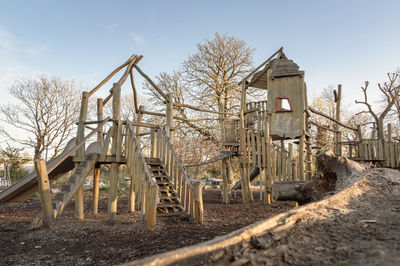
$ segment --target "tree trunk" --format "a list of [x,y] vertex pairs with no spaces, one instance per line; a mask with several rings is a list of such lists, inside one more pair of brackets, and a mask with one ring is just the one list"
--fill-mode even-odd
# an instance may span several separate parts
[[333,191],[343,184],[351,177],[353,170],[358,171],[362,169],[361,165],[345,158],[336,155],[330,150],[317,154],[317,163],[318,175],[313,177],[310,181],[297,181],[275,182],[274,183],[271,188],[273,200],[291,200],[299,202],[301,204],[319,200],[328,193]]

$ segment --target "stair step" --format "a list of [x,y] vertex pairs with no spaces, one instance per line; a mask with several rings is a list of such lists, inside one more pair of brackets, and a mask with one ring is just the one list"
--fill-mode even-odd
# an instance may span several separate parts
[[159,197],[160,200],[169,199],[178,200],[178,197],[176,196],[170,196],[168,197],[162,196]]
[[170,204],[160,204],[156,207],[161,208],[171,208],[176,207],[174,208],[179,208],[183,209],[183,205],[182,207],[181,205],[177,203],[173,204],[174,203]]
[[150,165],[161,165],[161,162],[158,160],[147,160],[147,164]]
[[178,211],[180,212],[165,213],[159,213],[158,212],[157,217],[167,217],[176,216],[180,216],[185,213],[182,211]]

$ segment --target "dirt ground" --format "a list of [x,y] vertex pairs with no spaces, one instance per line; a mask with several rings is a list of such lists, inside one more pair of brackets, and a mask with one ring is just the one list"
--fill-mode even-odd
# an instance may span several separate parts
[[145,227],[141,221],[139,211],[133,214],[127,213],[127,197],[122,197],[119,201],[119,211],[117,221],[111,224],[107,219],[107,199],[101,199],[99,205],[99,215],[95,216],[90,213],[91,200],[88,194],[85,202],[86,208],[85,221],[75,221],[74,216],[74,202],[69,204],[62,215],[58,218],[55,226],[50,229],[30,229],[31,222],[40,212],[40,201],[33,198],[27,201],[19,203],[12,203],[0,206],[0,265],[44,265],[99,264],[103,265],[118,264],[205,241],[228,233],[257,221],[286,211],[294,207],[295,202],[282,202],[265,205],[259,200],[259,194],[255,192],[254,196],[256,201],[248,206],[241,205],[240,193],[232,200],[232,204],[226,205],[222,204],[220,192],[216,190],[205,190],[203,194],[204,204],[204,225],[197,224],[188,216],[158,218],[157,225],[154,229],[150,230]]
[[[280,225],[264,234],[227,250],[214,257],[209,261],[209,265],[317,265],[400,265],[400,174],[399,170],[383,169],[371,169],[364,173],[354,184],[335,195],[321,202],[312,203],[301,208],[291,210],[283,215]],[[353,180],[358,179],[355,174]]]

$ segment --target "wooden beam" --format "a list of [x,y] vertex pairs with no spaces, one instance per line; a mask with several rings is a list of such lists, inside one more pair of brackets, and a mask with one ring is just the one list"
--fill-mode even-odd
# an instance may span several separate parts
[[188,108],[197,111],[210,113],[219,114],[234,115],[238,115],[235,113],[221,112],[217,111],[204,109],[196,106],[188,105],[190,104],[173,103],[174,106],[184,108]]
[[168,99],[167,95],[148,77],[136,64],[132,66],[138,71],[140,75],[147,80],[160,95],[167,101]]
[[357,132],[357,129],[355,129],[346,125],[327,115],[315,109],[311,106],[308,106],[308,110],[309,110],[314,113],[324,117],[338,124],[343,127],[353,131]]
[[100,167],[96,167],[94,168],[93,177],[93,214],[96,215],[98,214],[98,209],[99,191],[99,185],[100,171]]
[[136,55],[132,55],[127,61],[120,66],[118,67],[112,72],[102,81],[94,88],[89,92],[89,96],[93,95],[97,90],[101,87],[117,73],[126,66],[133,60],[138,56]]
[[255,74],[259,69],[265,65],[275,57],[278,53],[282,53],[283,51],[283,47],[282,47],[278,50],[265,61],[260,65],[256,68],[244,78],[239,82],[238,81],[238,85],[242,85],[241,84],[246,82],[248,78]]
[[51,197],[50,194],[50,182],[49,182],[47,169],[45,160],[40,159],[38,159],[34,161],[38,179],[38,183],[41,202],[42,206],[43,220],[43,225],[46,227],[50,227],[55,224],[54,223],[54,216]]

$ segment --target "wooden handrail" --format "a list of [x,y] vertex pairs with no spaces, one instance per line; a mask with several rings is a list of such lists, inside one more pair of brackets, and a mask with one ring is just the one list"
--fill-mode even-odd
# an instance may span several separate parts
[[170,143],[169,139],[164,130],[160,127],[158,129],[163,137],[175,160],[184,177],[186,183],[193,189],[194,187],[194,183],[195,183],[192,179],[187,176],[186,170],[183,166],[183,165],[178,156],[173,148],[172,144]]

